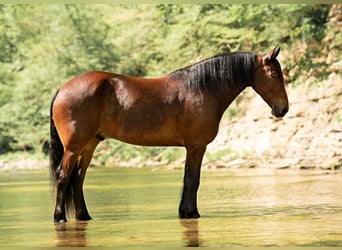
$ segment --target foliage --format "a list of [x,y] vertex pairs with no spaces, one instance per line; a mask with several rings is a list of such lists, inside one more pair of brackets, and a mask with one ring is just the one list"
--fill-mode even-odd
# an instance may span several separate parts
[[[240,50],[264,53],[279,44],[287,53],[283,63],[286,68],[296,70],[294,77],[298,77],[301,72],[318,67],[326,66],[321,62],[317,62],[311,58],[324,48],[322,41],[326,32],[327,15],[331,5],[243,5],[221,4],[192,5],[188,4],[176,5],[56,5],[0,5],[0,72],[2,81],[0,83],[0,154],[12,151],[22,151],[45,152],[49,139],[49,107],[52,96],[62,84],[72,77],[85,71],[102,70],[144,77],[158,76],[216,54]],[[124,155],[122,159],[143,154],[137,149],[114,141],[101,149],[106,153],[102,159],[114,152]],[[306,48],[299,59],[294,56],[292,51],[300,45]],[[160,155],[164,149],[145,149],[147,155]]]

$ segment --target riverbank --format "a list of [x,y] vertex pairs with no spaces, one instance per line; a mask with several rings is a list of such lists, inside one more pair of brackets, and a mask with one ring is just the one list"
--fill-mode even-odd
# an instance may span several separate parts
[[0,171],[4,171],[23,170],[36,170],[41,169],[48,168],[49,162],[47,157],[41,154],[21,153],[9,153],[4,155],[0,155]]

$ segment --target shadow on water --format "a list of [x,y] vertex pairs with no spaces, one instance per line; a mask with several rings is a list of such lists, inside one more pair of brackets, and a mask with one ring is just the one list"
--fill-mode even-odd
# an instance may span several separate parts
[[202,245],[203,245],[203,241],[201,240],[199,236],[198,223],[198,219],[181,219],[180,222],[184,230],[183,232],[184,236],[183,239],[187,242],[187,246],[190,247],[198,247]]
[[59,247],[83,247],[87,246],[87,230],[88,222],[84,222],[77,221],[73,222],[55,224],[55,226],[57,238],[56,246]]

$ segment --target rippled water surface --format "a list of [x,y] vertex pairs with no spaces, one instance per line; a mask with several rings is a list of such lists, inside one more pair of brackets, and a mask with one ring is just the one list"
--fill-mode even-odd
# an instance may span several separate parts
[[56,225],[52,222],[54,199],[51,195],[47,171],[15,172],[0,173],[0,246],[178,246],[342,246],[342,172],[327,172],[329,173],[305,171],[243,169],[229,170],[203,170],[198,203],[202,217],[198,219],[179,220],[177,214],[183,174],[182,170],[164,170],[152,171],[151,169],[93,168],[88,171],[85,187],[85,194],[88,207],[93,220],[88,222],[77,222],[72,216],[68,223]]

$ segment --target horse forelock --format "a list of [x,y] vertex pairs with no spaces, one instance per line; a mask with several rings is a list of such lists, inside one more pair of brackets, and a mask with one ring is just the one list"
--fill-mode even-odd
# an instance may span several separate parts
[[233,53],[220,55],[204,60],[192,65],[175,71],[169,74],[172,79],[181,80],[194,91],[201,91],[221,87],[228,88],[228,89],[236,84],[242,84],[246,85],[251,83],[253,74],[256,57],[255,53],[245,52],[237,52]]

